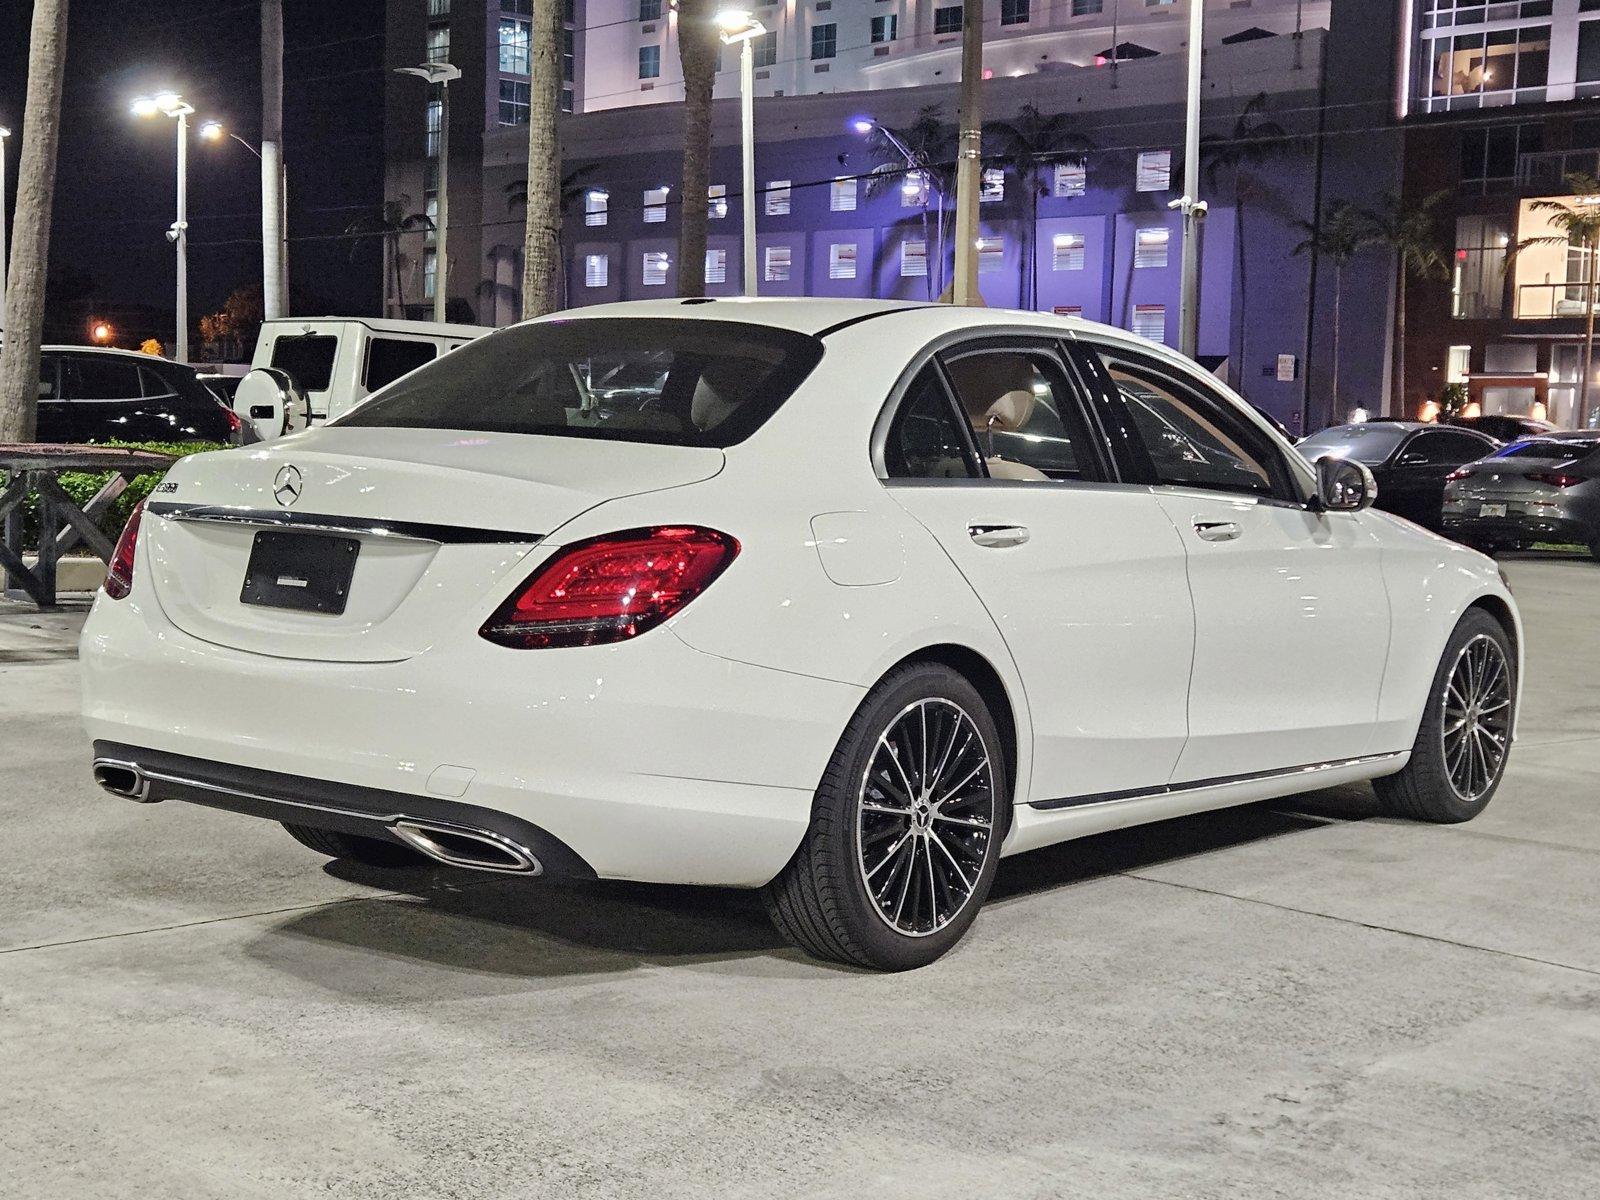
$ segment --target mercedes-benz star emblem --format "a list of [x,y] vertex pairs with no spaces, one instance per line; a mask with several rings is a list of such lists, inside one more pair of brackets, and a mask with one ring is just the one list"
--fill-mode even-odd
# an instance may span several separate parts
[[282,507],[290,507],[297,501],[303,491],[303,479],[300,470],[292,465],[286,465],[280,469],[275,478],[273,494],[276,501]]

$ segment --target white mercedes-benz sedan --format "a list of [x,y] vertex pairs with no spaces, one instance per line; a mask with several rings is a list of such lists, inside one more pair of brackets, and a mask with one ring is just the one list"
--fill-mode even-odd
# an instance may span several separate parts
[[183,800],[281,821],[307,847],[380,865],[419,857],[501,872],[762,888],[780,931],[814,956],[891,970],[932,962],[967,932],[1005,855],[1105,830],[1366,779],[1395,815],[1460,822],[1484,809],[1505,771],[1519,695],[1520,618],[1492,560],[1369,507],[1376,491],[1365,467],[1330,457],[1312,466],[1244,402],[1186,359],[1125,333],[1076,320],[935,305],[824,300],[710,300],[609,305],[504,328],[402,378],[338,419],[276,442],[183,459],[127,528],[83,634],[84,712],[100,784],[135,801]]

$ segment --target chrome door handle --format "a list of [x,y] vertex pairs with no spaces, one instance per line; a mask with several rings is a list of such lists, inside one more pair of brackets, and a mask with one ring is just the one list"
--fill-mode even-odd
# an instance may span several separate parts
[[1192,526],[1200,539],[1209,542],[1223,542],[1237,539],[1241,535],[1242,529],[1236,522],[1213,522],[1195,521]]
[[1018,546],[1028,541],[1031,535],[1026,527],[1010,525],[995,525],[973,524],[968,527],[969,536],[977,545],[992,548],[1002,548]]

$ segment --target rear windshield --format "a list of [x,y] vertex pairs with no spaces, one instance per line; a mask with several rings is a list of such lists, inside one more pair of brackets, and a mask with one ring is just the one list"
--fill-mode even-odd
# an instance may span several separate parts
[[338,339],[331,335],[305,334],[278,337],[274,343],[269,366],[287,372],[305,391],[324,391],[330,385]]
[[1371,465],[1378,465],[1385,462],[1409,432],[1405,427],[1391,424],[1377,423],[1339,426],[1323,430],[1308,437],[1298,444],[1298,448],[1307,459],[1314,461],[1320,457],[1331,455]]
[[1500,451],[1495,457],[1506,458],[1530,458],[1567,461],[1581,458],[1600,448],[1600,439],[1573,438],[1569,439],[1538,439],[1516,443]]
[[746,438],[777,410],[821,358],[821,342],[807,335],[749,324],[673,318],[578,318],[509,328],[473,342],[393,384],[335,422],[341,426],[419,428],[582,437],[723,448]]

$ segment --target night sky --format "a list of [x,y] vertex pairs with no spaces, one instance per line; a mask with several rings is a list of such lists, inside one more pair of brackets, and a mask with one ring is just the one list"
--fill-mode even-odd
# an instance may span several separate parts
[[[157,306],[171,318],[175,254],[163,234],[175,214],[175,131],[170,118],[141,120],[128,113],[132,97],[171,86],[197,108],[193,129],[207,118],[219,119],[252,144],[259,144],[259,3],[229,0],[74,0],[71,8],[63,120],[51,255],[53,308],[73,294],[108,311],[128,304]],[[381,299],[376,249],[363,252],[352,266],[348,243],[328,237],[380,204],[382,188],[382,0],[285,0],[285,140],[290,209],[290,273],[297,312],[373,313]],[[214,143],[193,138],[190,145],[189,266],[191,319],[219,308],[233,288],[260,281],[259,164],[232,139]],[[31,2],[0,0],[0,123],[12,127],[8,165],[13,191],[3,208],[10,221],[23,113]],[[85,341],[84,331],[76,323],[46,330],[46,341]]]

